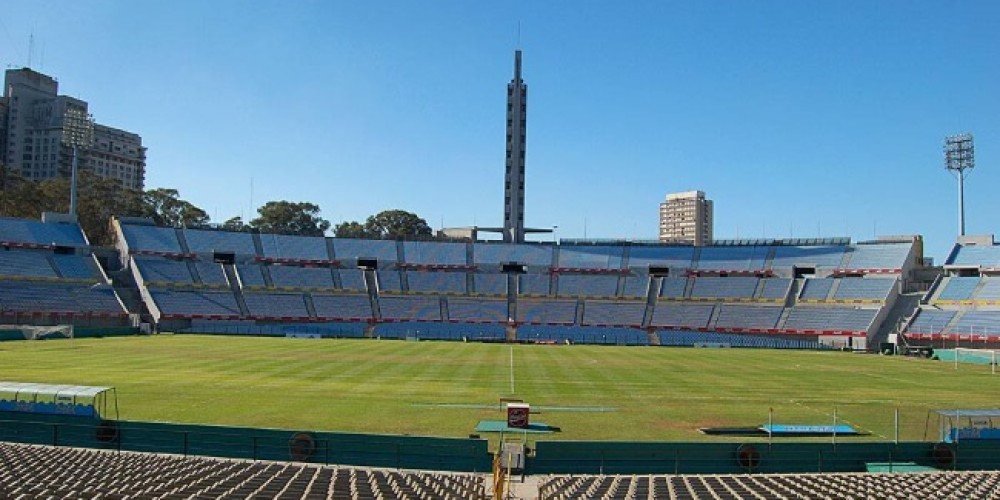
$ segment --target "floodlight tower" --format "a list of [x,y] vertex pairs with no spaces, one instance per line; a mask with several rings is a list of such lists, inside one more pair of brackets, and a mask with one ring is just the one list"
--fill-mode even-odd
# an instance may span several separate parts
[[77,200],[78,166],[80,149],[85,148],[89,149],[94,141],[93,127],[94,123],[92,116],[84,108],[73,106],[67,108],[64,118],[61,142],[65,145],[71,147],[73,151],[71,173],[71,185],[69,214],[75,218],[77,214]]
[[944,146],[945,168],[957,178],[959,187],[959,221],[960,237],[965,235],[964,183],[965,178],[975,165],[973,136],[969,133],[946,137]]

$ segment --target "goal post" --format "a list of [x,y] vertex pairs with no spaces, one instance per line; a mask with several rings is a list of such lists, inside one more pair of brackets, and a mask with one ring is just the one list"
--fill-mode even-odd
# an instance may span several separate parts
[[995,349],[981,349],[957,347],[954,350],[954,359],[956,371],[961,363],[983,365],[989,365],[991,368],[991,373],[996,375],[998,355],[999,350]]

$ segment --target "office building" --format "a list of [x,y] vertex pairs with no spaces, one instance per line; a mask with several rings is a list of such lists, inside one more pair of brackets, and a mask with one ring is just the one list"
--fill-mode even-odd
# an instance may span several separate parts
[[701,191],[689,191],[677,193],[668,194],[665,201],[660,204],[659,221],[659,238],[661,242],[680,243],[690,243],[697,246],[710,245],[713,238],[713,202],[705,198],[705,193]]
[[10,171],[30,180],[37,181],[70,175],[74,145],[78,148],[78,165],[80,169],[86,169],[101,177],[118,180],[123,186],[139,190],[144,190],[146,149],[137,134],[93,122],[87,102],[58,93],[58,83],[54,78],[27,68],[6,70],[3,96],[0,100],[0,158]]

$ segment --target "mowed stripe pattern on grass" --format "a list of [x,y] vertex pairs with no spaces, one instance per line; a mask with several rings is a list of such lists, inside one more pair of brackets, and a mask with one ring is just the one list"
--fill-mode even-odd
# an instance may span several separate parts
[[510,356],[513,352],[516,396],[536,405],[615,407],[618,411],[605,413],[547,412],[535,418],[564,429],[544,439],[623,440],[718,440],[696,432],[702,426],[743,426],[764,424],[771,407],[777,423],[830,424],[835,406],[839,419],[872,434],[871,439],[889,439],[893,433],[893,409],[901,409],[903,439],[922,439],[928,409],[995,407],[1000,379],[989,374],[989,367],[963,366],[958,372],[949,364],[926,360],[831,352],[640,347],[519,345],[361,340],[319,340],[171,335],[149,337],[0,342],[0,379],[27,382],[117,386],[123,419],[283,428],[448,436],[467,436],[479,420],[500,418],[496,410],[426,406],[433,403],[496,404],[501,396],[510,396]]

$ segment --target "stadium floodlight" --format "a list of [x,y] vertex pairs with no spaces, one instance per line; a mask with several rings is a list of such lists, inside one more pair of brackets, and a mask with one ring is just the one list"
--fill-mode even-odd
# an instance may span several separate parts
[[945,168],[957,178],[959,186],[959,233],[961,237],[965,235],[964,183],[965,178],[975,165],[973,136],[969,133],[946,137],[944,146]]
[[69,214],[76,218],[77,206],[77,194],[79,149],[84,148],[90,148],[94,141],[94,122],[92,117],[84,108],[70,105],[66,110],[63,121],[62,144],[73,148],[71,176],[70,205]]

